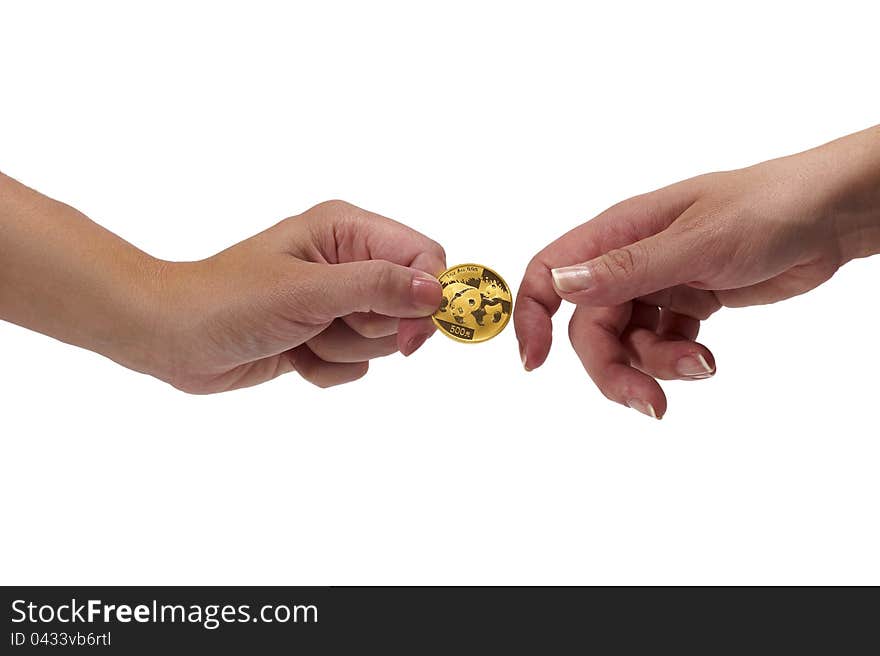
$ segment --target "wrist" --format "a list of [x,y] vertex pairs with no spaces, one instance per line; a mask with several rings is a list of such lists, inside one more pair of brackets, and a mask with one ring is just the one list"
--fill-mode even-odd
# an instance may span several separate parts
[[825,168],[828,176],[819,184],[825,184],[830,191],[827,216],[832,221],[842,263],[880,253],[880,126],[834,141],[822,147]]
[[[218,316],[218,308],[225,309],[237,302],[235,293],[229,293],[239,281],[236,276],[218,272],[217,255],[206,260],[187,262],[175,262],[152,259],[146,266],[141,277],[143,284],[139,293],[142,303],[139,313],[141,317],[140,346],[130,350],[129,354],[137,361],[137,366],[128,365],[181,389],[191,389],[189,382],[194,378],[211,373],[211,359],[204,360],[224,331],[211,329],[225,324]],[[235,349],[231,344],[223,344],[222,349]]]
[[103,327],[99,326],[95,336],[97,341],[92,349],[131,369],[167,380],[174,366],[175,324],[171,310],[169,282],[174,264],[139,252],[125,267],[125,274],[118,279],[117,293],[111,295],[112,309]]
[[836,227],[839,246],[843,263],[853,260],[880,254],[880,198],[877,198],[872,204],[857,203],[842,207],[837,213]]

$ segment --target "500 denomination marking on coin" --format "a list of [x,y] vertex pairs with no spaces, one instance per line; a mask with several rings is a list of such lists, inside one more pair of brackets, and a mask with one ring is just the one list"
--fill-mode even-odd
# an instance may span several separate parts
[[492,338],[499,334],[507,324],[511,316],[512,300],[510,289],[501,276],[487,267],[476,264],[462,264],[448,268],[438,278],[443,289],[443,298],[440,307],[432,317],[433,321],[443,334],[457,341],[469,343],[483,342]]

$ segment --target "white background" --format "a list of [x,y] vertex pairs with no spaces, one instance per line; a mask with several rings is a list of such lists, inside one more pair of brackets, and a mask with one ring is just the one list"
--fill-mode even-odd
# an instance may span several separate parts
[[[437,335],[409,361],[398,355],[376,362],[365,380],[333,390],[314,389],[293,374],[263,386],[212,397],[192,397],[91,354],[0,322],[0,582],[11,584],[123,584],[880,583],[878,345],[880,260],[851,263],[822,289],[777,306],[720,312],[704,328],[702,339],[717,355],[719,374],[711,381],[668,383],[669,413],[660,423],[604,400],[583,372],[564,338],[565,307],[557,319],[557,342],[545,367],[527,375],[521,369],[512,327],[491,343],[467,348]],[[618,200],[701,172],[732,168],[809,147],[879,122],[877,23],[868,3],[572,3],[529,3],[185,3],[45,2],[0,4],[0,170],[67,202],[147,251],[170,260],[203,258],[321,200],[338,197],[409,224],[445,244],[451,263],[477,261],[494,267],[515,286],[531,256],[549,241]]]

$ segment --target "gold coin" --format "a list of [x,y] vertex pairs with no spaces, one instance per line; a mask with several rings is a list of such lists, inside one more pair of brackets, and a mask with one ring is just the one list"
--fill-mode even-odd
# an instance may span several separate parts
[[509,287],[499,275],[489,268],[476,264],[464,264],[450,267],[438,277],[443,289],[443,298],[440,307],[431,318],[443,334],[457,341],[469,343],[483,342],[492,338],[499,334],[507,324],[511,315],[512,299]]

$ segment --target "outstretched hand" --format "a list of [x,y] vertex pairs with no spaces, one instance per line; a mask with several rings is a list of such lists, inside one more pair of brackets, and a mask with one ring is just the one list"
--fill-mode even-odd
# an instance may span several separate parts
[[844,262],[880,249],[876,178],[880,177],[880,132],[876,128],[804,153],[740,170],[701,176],[619,203],[550,244],[533,258],[520,285],[514,320],[524,366],[528,371],[542,365],[550,351],[553,316],[563,299],[577,305],[569,326],[570,341],[589,375],[608,398],[659,419],[666,412],[667,400],[656,379],[699,380],[713,376],[717,368],[711,351],[696,341],[701,323],[723,306],[735,307],[776,302],[810,290],[829,279]]

